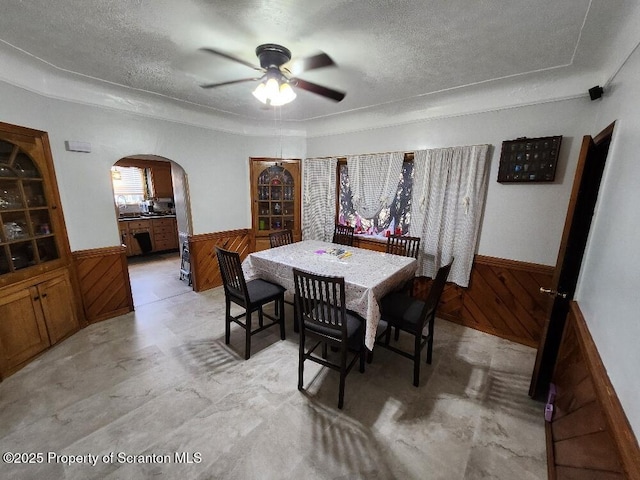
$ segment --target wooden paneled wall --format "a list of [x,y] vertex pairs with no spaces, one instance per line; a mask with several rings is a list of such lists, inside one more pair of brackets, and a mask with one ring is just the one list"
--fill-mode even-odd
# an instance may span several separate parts
[[84,312],[87,322],[91,323],[108,319],[134,310],[126,255],[126,247],[118,246],[79,251],[73,252],[74,265],[79,284]]
[[[548,297],[539,292],[539,287],[550,285],[554,267],[476,255],[468,288],[462,288],[450,283],[445,287],[438,310],[438,316],[447,320],[526,345],[534,347],[538,346],[544,322]],[[414,293],[419,296],[426,296],[430,283],[429,279],[420,278],[416,281]]]
[[191,269],[194,291],[198,292],[222,285],[222,281],[219,270],[214,248],[217,246],[224,249],[238,252],[243,260],[250,252],[251,239],[250,236],[250,230],[246,229],[215,233],[195,235],[189,237],[189,244],[191,264]]
[[[443,293],[438,313],[441,318],[530,346],[537,347],[544,321],[546,296],[539,294],[539,287],[549,285],[553,271],[552,267],[476,255],[468,289],[449,284]],[[125,250],[120,247],[105,248],[74,252],[74,257],[87,321],[94,322],[122,314],[133,310]],[[189,237],[191,268],[194,290],[200,292],[222,284],[214,250],[215,246],[239,252],[243,260],[251,251],[251,232],[247,229],[195,235]],[[415,285],[417,296],[427,294],[430,279],[418,278]],[[385,251],[385,243],[360,240],[359,247]]]
[[606,372],[578,305],[572,302],[559,352],[558,359],[552,381],[557,389],[552,422],[547,424],[547,438],[550,480],[595,479],[640,479],[640,449]]

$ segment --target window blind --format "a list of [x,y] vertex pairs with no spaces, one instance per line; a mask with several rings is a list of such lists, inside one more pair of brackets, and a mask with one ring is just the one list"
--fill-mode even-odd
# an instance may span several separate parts
[[112,180],[115,196],[120,196],[139,195],[144,196],[145,192],[144,169],[136,167],[122,167],[116,166],[112,168]]

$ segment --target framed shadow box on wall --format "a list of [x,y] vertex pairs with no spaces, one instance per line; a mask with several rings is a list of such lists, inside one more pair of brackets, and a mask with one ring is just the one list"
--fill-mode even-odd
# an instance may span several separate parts
[[530,138],[522,138],[503,142],[497,181],[501,183],[519,183],[550,182],[554,181],[557,162],[561,144],[562,136],[554,136],[550,137]]

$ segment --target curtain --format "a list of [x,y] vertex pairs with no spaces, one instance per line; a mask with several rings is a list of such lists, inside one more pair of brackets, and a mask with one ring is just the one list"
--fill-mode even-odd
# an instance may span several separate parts
[[303,174],[302,223],[302,239],[307,240],[331,241],[335,225],[336,207],[336,196],[335,189],[338,158],[308,158],[303,160]]
[[418,273],[433,278],[438,268],[455,258],[448,280],[462,287],[468,286],[477,240],[478,233],[484,202],[488,176],[487,167],[488,145],[471,146],[417,151],[414,156],[414,173],[410,230],[410,235],[422,237],[420,261]]
[[404,153],[400,152],[347,156],[347,165],[350,185],[353,196],[353,205],[357,213],[363,218],[370,219],[376,216],[382,208],[389,206],[397,193],[398,179],[401,174],[404,157]]

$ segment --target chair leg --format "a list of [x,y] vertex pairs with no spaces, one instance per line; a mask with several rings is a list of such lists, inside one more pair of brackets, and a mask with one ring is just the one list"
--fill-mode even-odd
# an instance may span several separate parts
[[394,340],[397,341],[399,340],[400,329],[396,327],[395,328]]
[[262,306],[261,306],[258,311],[259,319],[259,327],[263,327],[264,322],[263,311]]
[[229,345],[230,341],[230,326],[231,322],[230,307],[230,303],[227,299],[225,309],[225,344]]
[[344,399],[345,379],[345,375],[341,372],[340,376],[339,397],[338,408],[342,410],[344,403]]
[[285,320],[284,299],[284,294],[280,300],[276,302],[276,305],[279,305],[279,312],[278,319],[279,317],[280,328],[281,340],[285,340]]
[[245,340],[245,360],[248,360],[250,358],[251,338],[251,310],[247,309],[246,317]]
[[[385,345],[389,346],[388,345],[390,344],[391,336],[391,332],[394,327],[393,327],[390,325],[388,325],[385,334]],[[398,330],[396,327],[396,332],[397,334]]]
[[428,339],[427,344],[427,356],[426,363],[431,365],[432,361],[433,341],[434,340],[432,336]]
[[323,359],[327,359],[327,355],[328,353],[327,348],[327,344],[325,341],[322,346],[322,357]]
[[427,342],[427,363],[430,364],[432,363],[433,340],[434,334],[434,324],[435,318],[432,318],[429,323],[428,331],[429,333],[429,338]]
[[341,409],[343,408],[344,400],[344,396],[345,384],[347,372],[347,349],[346,345],[342,345],[341,352],[340,374],[339,397],[338,408]]
[[[361,374],[365,372],[365,359],[367,354],[367,350],[363,343],[360,348],[361,348],[360,353],[360,366],[359,370]],[[368,352],[371,353],[373,352]]]
[[421,335],[415,335],[414,356],[414,374],[413,385],[417,388],[419,385],[420,367],[421,347],[420,349],[421,343]]
[[305,339],[303,334],[301,334],[299,344],[299,357],[298,380],[298,390],[303,390],[303,383],[304,361]]

